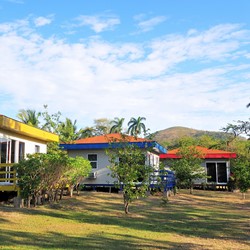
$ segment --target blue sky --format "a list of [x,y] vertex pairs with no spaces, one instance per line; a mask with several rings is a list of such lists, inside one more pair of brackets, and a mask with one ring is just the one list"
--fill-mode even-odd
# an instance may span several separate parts
[[126,124],[131,117],[146,116],[146,125],[152,132],[174,126],[182,126],[206,130],[218,130],[235,120],[248,120],[250,110],[245,107],[250,101],[250,0],[203,0],[125,0],[101,1],[73,0],[0,0],[0,113],[15,119],[19,109],[28,109],[43,110],[43,105],[47,104],[51,113],[61,111],[63,115],[77,121],[79,127],[93,126],[93,119],[104,118],[124,117]]

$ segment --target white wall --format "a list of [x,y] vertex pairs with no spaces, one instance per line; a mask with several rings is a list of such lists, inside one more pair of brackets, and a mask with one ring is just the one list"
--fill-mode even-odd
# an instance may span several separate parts
[[18,160],[18,142],[22,142],[25,144],[24,155],[31,154],[35,153],[35,149],[38,145],[40,149],[40,153],[46,153],[47,151],[47,144],[44,142],[28,137],[13,133],[10,133],[7,131],[0,130],[0,138],[8,139],[17,141],[16,142],[16,149],[15,162],[19,161]]
[[[68,155],[71,157],[81,156],[87,159],[88,159],[88,154],[97,154],[98,161],[98,165],[96,169],[92,169],[92,172],[97,172],[97,178],[95,179],[85,178],[83,182],[85,184],[93,184],[97,185],[101,184],[105,185],[106,184],[113,184],[115,180],[115,179],[110,176],[111,172],[111,171],[106,167],[110,165],[109,159],[110,158],[106,155],[105,150],[68,150]],[[154,166],[154,168],[158,168],[159,166],[159,156],[148,152],[147,154],[151,156],[151,160],[154,162],[150,162],[150,165]]]
[[97,172],[97,178],[95,179],[85,178],[84,181],[85,184],[113,184],[115,180],[111,176],[107,175],[111,173],[111,171],[106,167],[110,165],[109,158],[106,154],[104,150],[70,150],[69,152],[68,150],[68,155],[71,157],[81,156],[87,159],[88,159],[88,154],[97,154],[97,160],[98,164],[96,169],[92,169],[92,172]]

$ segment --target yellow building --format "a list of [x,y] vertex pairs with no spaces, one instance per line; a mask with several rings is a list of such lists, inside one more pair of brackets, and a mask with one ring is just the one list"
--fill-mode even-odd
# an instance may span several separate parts
[[21,159],[25,158],[27,154],[40,153],[47,153],[47,142],[59,142],[59,136],[31,126],[2,115],[0,115],[0,192],[18,191],[17,179],[16,178],[16,173],[14,172],[12,167],[13,163],[18,163]]

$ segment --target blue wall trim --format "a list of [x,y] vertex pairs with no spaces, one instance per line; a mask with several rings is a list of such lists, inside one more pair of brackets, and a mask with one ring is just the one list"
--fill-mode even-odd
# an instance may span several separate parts
[[[102,149],[117,148],[121,146],[121,144],[119,143],[111,143],[113,144],[107,143],[88,143],[90,144],[85,143],[83,144],[60,144],[60,148],[61,147],[66,150],[81,150]],[[140,148],[151,148],[149,147],[155,148],[161,152],[159,153],[167,153],[167,150],[162,146],[156,142],[152,141],[154,142],[130,142],[129,144],[138,146]]]

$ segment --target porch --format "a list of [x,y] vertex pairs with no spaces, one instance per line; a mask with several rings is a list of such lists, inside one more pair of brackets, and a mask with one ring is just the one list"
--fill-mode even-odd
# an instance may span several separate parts
[[18,196],[20,191],[18,184],[16,171],[13,170],[13,163],[3,163],[1,164],[0,165],[0,192],[11,192],[13,191],[18,193]]

